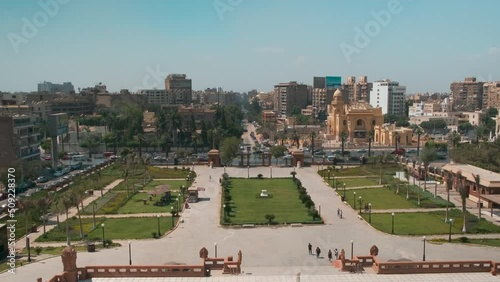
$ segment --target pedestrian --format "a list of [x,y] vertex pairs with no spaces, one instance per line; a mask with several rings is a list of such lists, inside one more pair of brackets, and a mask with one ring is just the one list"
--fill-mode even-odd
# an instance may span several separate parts
[[338,250],[336,249],[335,248],[334,252],[336,260],[338,260]]
[[209,175],[209,180],[211,183],[212,180],[211,175]]
[[342,220],[343,216],[343,212],[344,211],[340,210],[340,217]]
[[308,245],[309,256],[310,255],[312,255],[312,246],[310,242]]
[[319,247],[319,245],[316,249],[316,257],[319,258],[320,256],[321,251]]
[[337,213],[338,218],[340,215],[340,208],[338,208]]
[[332,253],[331,249],[329,249],[328,254],[328,258],[331,263],[332,260]]

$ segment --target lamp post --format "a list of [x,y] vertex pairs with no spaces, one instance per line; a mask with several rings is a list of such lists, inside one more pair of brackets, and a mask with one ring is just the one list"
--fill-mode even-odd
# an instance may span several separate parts
[[453,219],[450,218],[448,221],[449,221],[449,235],[448,242],[451,242],[451,228],[452,230]]
[[157,225],[158,233],[157,231],[158,235],[158,239],[159,238],[161,237],[160,232],[160,215],[155,216],[157,217]]
[[393,213],[395,212],[391,213],[392,219],[392,228],[391,233],[394,234],[394,221],[395,213]]
[[369,223],[371,223],[371,203],[368,204],[369,208]]
[[356,193],[354,190],[353,195],[354,195],[353,198],[354,206],[354,210],[356,210]]
[[351,259],[353,259],[353,248],[354,240],[349,241],[351,242]]
[[95,207],[96,203],[94,201],[92,204],[93,220],[93,227],[95,230],[96,226],[95,213]]
[[172,227],[174,226],[174,207],[171,207],[171,213]]
[[132,265],[131,250],[131,241],[128,241],[129,258],[129,265]]
[[189,177],[187,177],[185,178],[186,182],[186,186],[189,187],[190,186],[189,183]]
[[223,208],[223,215],[224,223],[226,220],[226,215],[227,217],[226,212],[226,206],[224,203]]
[[30,244],[30,240],[29,235],[30,234],[26,235],[26,245],[28,253],[28,262],[31,262]]
[[103,223],[101,224],[102,230],[102,238],[103,248],[105,248],[105,224]]
[[177,201],[177,211],[180,211],[180,199],[178,196]]
[[249,172],[250,166],[247,166],[247,178],[249,178]]
[[270,170],[270,177],[272,180],[272,166],[269,166]]
[[217,243],[214,243],[215,255],[216,259],[217,257]]
[[427,237],[423,236],[423,261],[427,260],[426,259],[426,238]]
[[344,200],[345,202],[346,194],[346,185],[347,184],[343,183],[343,192]]
[[362,196],[359,196],[359,204],[360,214],[362,211]]
[[433,173],[434,172],[435,185],[435,189],[434,198],[438,197],[437,196],[437,187],[438,183],[436,171],[437,171],[437,167],[434,167]]

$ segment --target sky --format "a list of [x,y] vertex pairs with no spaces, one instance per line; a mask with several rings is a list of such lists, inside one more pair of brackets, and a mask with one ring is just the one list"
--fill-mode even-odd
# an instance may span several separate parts
[[500,80],[498,64],[500,60],[500,16],[500,0],[468,1],[446,0],[352,0],[348,1],[326,0],[93,0],[1,0],[0,8],[0,91],[36,91],[38,82],[47,81],[55,83],[72,82],[76,89],[92,86],[100,82],[106,84],[109,91],[148,89],[155,88],[164,89],[164,79],[168,73],[185,73],[192,81],[194,90],[216,87],[241,92],[252,90],[270,91],[277,83],[295,81],[312,85],[314,76],[341,76],[344,82],[347,76],[367,75],[370,81],[389,78],[407,86],[407,93],[448,91],[451,82],[474,76],[481,80]]

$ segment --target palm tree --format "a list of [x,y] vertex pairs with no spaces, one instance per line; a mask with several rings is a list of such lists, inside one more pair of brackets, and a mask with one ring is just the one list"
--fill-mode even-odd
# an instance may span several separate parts
[[447,172],[445,175],[445,179],[447,191],[447,196],[446,209],[445,222],[448,222],[448,214],[450,195],[450,191],[453,187],[454,179],[453,181],[453,176],[452,172]]
[[368,142],[368,157],[372,156],[371,155],[371,145],[373,141],[374,134],[373,131],[369,131],[367,134]]
[[46,232],[46,226],[47,216],[47,212],[50,206],[52,201],[55,198],[49,197],[44,197],[40,198],[35,201],[35,205],[40,211],[43,224],[43,234],[47,233]]
[[82,195],[81,195],[80,191],[72,190],[69,195],[69,199],[71,203],[71,205],[75,206],[77,209],[77,213],[79,221],[80,233],[80,238],[83,238],[83,226],[81,218],[80,209],[80,205],[83,199]]
[[424,166],[424,189],[426,192],[427,173],[430,163],[436,159],[436,151],[435,147],[426,144],[426,145],[422,151],[422,156],[420,156],[420,159]]
[[481,202],[480,179],[480,175],[476,175],[472,174],[474,178],[475,182],[476,193],[478,194],[478,204],[479,214],[478,216],[480,221],[481,219]]
[[420,149],[420,140],[421,136],[424,132],[423,131],[420,127],[418,127],[415,132],[417,135],[417,157],[419,157]]
[[314,154],[315,139],[317,135],[316,132],[312,131],[309,135],[309,137],[311,141],[311,152],[313,156]]
[[26,235],[30,234],[29,233],[29,229],[28,227],[30,222],[30,218],[32,214],[32,212],[33,200],[30,198],[25,197],[18,199],[16,202],[17,208],[21,211],[25,218],[26,223],[25,221]]
[[57,226],[58,229],[60,229],[60,224],[59,215],[65,211],[63,203],[63,197],[61,193],[54,193],[52,200],[52,204],[50,207],[51,211],[56,214]]
[[342,131],[341,135],[340,133],[341,139],[341,145],[342,159],[344,156],[345,144],[347,137],[347,133],[344,131]]
[[71,245],[71,240],[69,232],[69,209],[71,208],[72,204],[72,202],[69,196],[70,195],[64,195],[62,199],[62,203],[64,207],[66,215],[66,231],[67,241],[67,245]]
[[456,173],[455,184],[456,190],[460,193],[462,206],[463,220],[463,225],[462,232],[466,233],[466,223],[467,219],[466,214],[466,199],[468,198],[469,194],[469,188],[465,183],[465,179],[462,175],[462,174],[461,170]]
[[394,131],[392,135],[394,141],[395,147],[395,154],[397,154],[398,146],[399,141],[400,143],[400,137],[399,132],[395,131]]

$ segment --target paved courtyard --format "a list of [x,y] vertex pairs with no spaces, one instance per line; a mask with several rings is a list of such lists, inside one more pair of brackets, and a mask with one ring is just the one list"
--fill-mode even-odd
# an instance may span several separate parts
[[[261,281],[292,281],[288,279],[280,280],[279,276],[293,277],[300,271],[304,276],[302,281],[314,281],[306,275],[341,275],[347,277],[360,277],[361,281],[377,281],[378,277],[369,269],[363,274],[357,275],[341,273],[330,265],[326,256],[328,249],[345,249],[346,255],[350,256],[351,240],[353,240],[354,254],[367,255],[372,245],[377,245],[380,251],[378,256],[383,260],[421,260],[423,253],[423,242],[421,237],[407,237],[393,236],[379,232],[357,217],[357,213],[341,202],[334,190],[328,187],[316,173],[317,167],[296,169],[298,177],[310,194],[317,207],[321,206],[321,215],[325,221],[325,225],[299,227],[261,227],[245,229],[224,228],[219,226],[220,190],[218,180],[223,172],[223,168],[195,167],[198,176],[194,185],[207,189],[200,192],[201,201],[191,205],[182,215],[184,222],[174,231],[161,239],[153,239],[132,241],[132,260],[134,265],[148,265],[174,263],[197,264],[201,262],[198,253],[203,246],[209,250],[209,256],[213,256],[216,248],[218,257],[235,256],[240,249],[243,254],[242,270],[246,273],[237,278],[270,275],[278,279]],[[428,261],[437,260],[454,260],[471,259],[500,261],[500,253],[498,248],[460,245],[454,244],[426,244],[426,257]],[[44,280],[62,272],[62,264],[59,256],[19,268],[13,280],[10,273],[0,274],[1,281],[34,281],[41,276]],[[94,253],[78,253],[77,265],[128,265],[128,246],[122,241],[123,246]],[[465,281],[459,277],[473,277],[477,281],[486,281],[482,277],[494,277],[489,274],[449,274],[456,280]],[[272,167],[272,177],[289,177],[293,168],[276,168]],[[313,256],[308,255],[307,243],[321,247],[323,258],[317,259]],[[226,168],[228,175],[238,177],[247,177],[247,168]],[[271,168],[267,167],[250,168],[250,176],[254,177],[260,173],[269,178]],[[206,281],[235,281],[233,277],[224,278],[220,280],[216,277]],[[157,281],[201,281],[185,279],[162,279]],[[337,208],[343,209],[343,220],[337,217]],[[411,280],[415,275],[407,275],[404,279],[410,281],[425,281],[423,280]],[[95,279],[92,281],[109,281],[104,279]],[[147,281],[145,280],[120,280],[124,281]],[[432,279],[438,281],[451,281],[436,279]],[[430,274],[425,276],[430,279]]]

